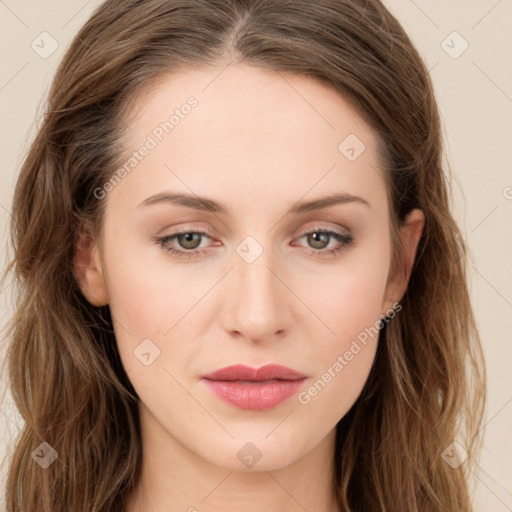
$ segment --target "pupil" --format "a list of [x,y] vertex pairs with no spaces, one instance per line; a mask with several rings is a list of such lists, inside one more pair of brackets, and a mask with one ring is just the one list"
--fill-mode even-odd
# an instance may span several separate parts
[[[323,248],[322,245],[326,246],[324,244],[328,241],[329,235],[325,233],[314,232],[316,233],[309,234],[312,239],[313,244],[314,248]],[[314,245],[316,244],[320,244],[320,247]],[[322,240],[323,237],[323,242]]]
[[[197,243],[200,237],[197,233],[187,233],[180,236],[180,243],[184,248],[188,249],[192,249],[196,248],[199,244]],[[196,237],[196,241],[194,243],[194,237]]]

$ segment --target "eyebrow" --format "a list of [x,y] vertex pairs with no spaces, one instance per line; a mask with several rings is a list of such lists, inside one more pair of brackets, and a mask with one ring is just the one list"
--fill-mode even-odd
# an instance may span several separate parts
[[[162,192],[151,196],[141,202],[137,207],[148,206],[161,203],[167,203],[180,205],[198,210],[227,215],[229,214],[228,208],[217,202],[208,198],[189,194],[166,192]],[[313,200],[296,202],[290,210],[290,213],[299,214],[321,210],[337,204],[358,203],[371,208],[370,203],[362,198],[345,192],[341,192],[333,195],[327,195]]]

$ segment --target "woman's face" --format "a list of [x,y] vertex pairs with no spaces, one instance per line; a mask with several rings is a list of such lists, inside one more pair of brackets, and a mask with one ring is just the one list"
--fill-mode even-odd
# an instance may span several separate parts
[[[279,74],[243,65],[205,70],[183,71],[160,81],[138,99],[127,119],[126,166],[105,188],[94,192],[107,206],[101,237],[93,248],[84,291],[93,304],[109,303],[122,362],[140,399],[141,419],[145,435],[171,442],[212,463],[231,469],[257,468],[264,471],[286,466],[325,444],[332,446],[335,426],[355,402],[368,377],[377,348],[379,319],[390,314],[407,286],[392,273],[387,193],[376,155],[377,135],[337,93],[310,78]],[[207,379],[203,376],[232,365],[244,365],[254,370],[269,364],[285,366],[300,375],[249,372]],[[410,253],[413,257],[420,231],[410,229]]]

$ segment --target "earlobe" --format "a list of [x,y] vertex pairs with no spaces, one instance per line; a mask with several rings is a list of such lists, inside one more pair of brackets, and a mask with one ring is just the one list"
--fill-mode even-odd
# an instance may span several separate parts
[[94,306],[105,306],[109,301],[107,289],[103,273],[103,268],[97,243],[92,236],[87,230],[83,230],[78,236],[75,244],[74,261],[74,273],[81,290],[86,299]]
[[403,251],[398,259],[392,263],[386,286],[385,297],[383,303],[383,307],[385,311],[389,310],[393,304],[399,302],[402,298],[406,291],[412,271],[416,257],[417,250],[424,228],[425,220],[423,211],[419,209],[415,209],[409,213],[404,223],[400,228],[400,234]]

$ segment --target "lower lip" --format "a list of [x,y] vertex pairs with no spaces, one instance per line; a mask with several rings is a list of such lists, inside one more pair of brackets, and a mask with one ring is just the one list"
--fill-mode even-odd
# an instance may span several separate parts
[[210,390],[222,400],[240,409],[259,411],[273,408],[297,393],[301,387],[305,378],[297,380],[287,380],[247,381],[219,381],[204,379],[203,380]]

